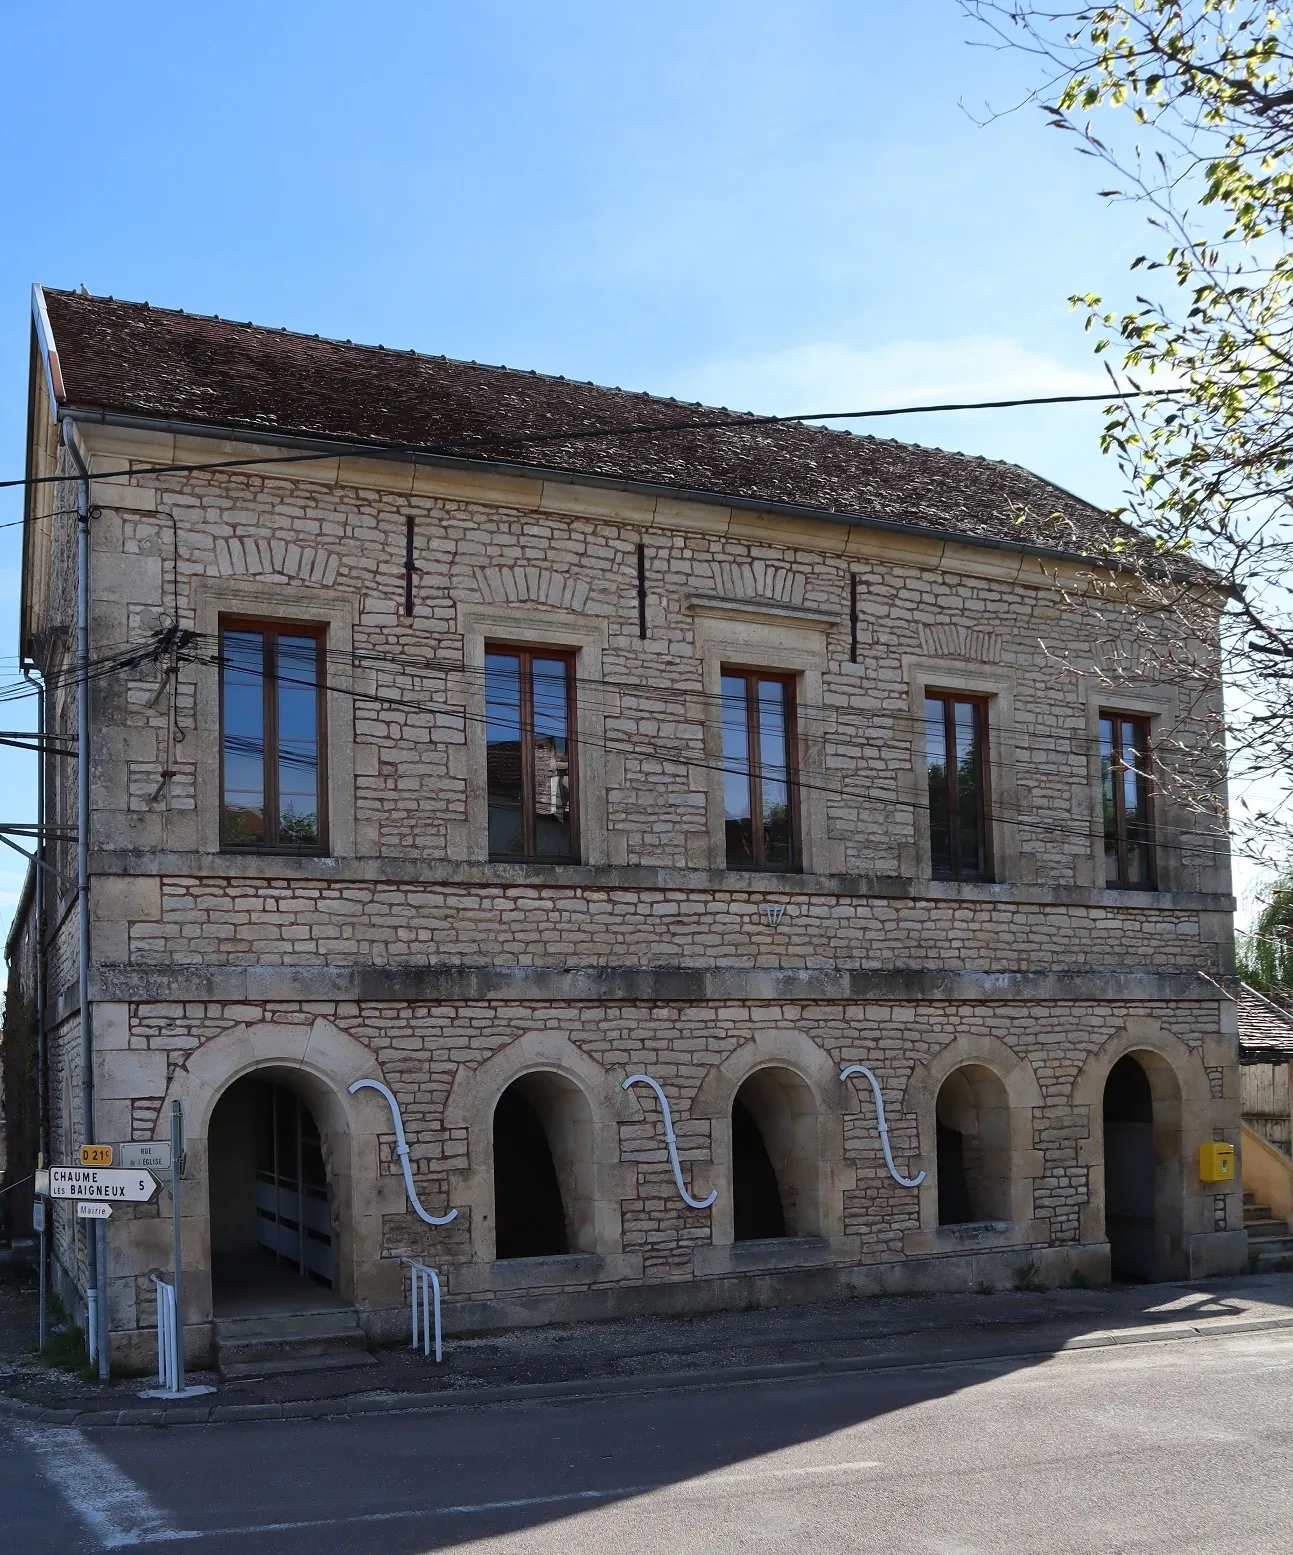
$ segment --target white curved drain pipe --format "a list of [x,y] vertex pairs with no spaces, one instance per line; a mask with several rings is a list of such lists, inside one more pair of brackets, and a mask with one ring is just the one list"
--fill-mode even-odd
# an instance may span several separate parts
[[662,1088],[653,1078],[643,1073],[629,1076],[622,1084],[622,1089],[626,1090],[638,1083],[644,1083],[652,1089],[658,1098],[662,1112],[666,1141],[673,1174],[679,1193],[687,1205],[696,1210],[706,1209],[712,1206],[718,1197],[718,1191],[715,1187],[704,1200],[694,1199],[688,1192],[683,1181],[669,1104]]
[[882,1095],[878,1080],[872,1071],[864,1065],[852,1064],[842,1069],[840,1077],[843,1081],[856,1074],[863,1074],[870,1083],[876,1104],[878,1125],[884,1156],[890,1175],[901,1185],[907,1187],[917,1187],[926,1177],[924,1169],[913,1179],[905,1178],[897,1171],[891,1151]]
[[429,1225],[443,1226],[455,1219],[458,1213],[457,1208],[451,1209],[444,1217],[436,1217],[428,1213],[421,1204],[414,1185],[409,1156],[400,1110],[395,1097],[389,1088],[382,1082],[370,1079],[362,1079],[354,1082],[347,1088],[351,1095],[364,1088],[371,1088],[383,1096],[389,1105],[397,1138],[396,1153],[400,1157],[407,1194],[412,1207],[419,1218]]

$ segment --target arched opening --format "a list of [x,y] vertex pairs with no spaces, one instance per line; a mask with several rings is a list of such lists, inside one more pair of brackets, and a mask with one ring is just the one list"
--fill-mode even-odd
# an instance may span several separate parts
[[810,1089],[795,1073],[778,1067],[757,1070],[740,1086],[732,1105],[732,1196],[734,1241],[746,1241],[819,1234],[816,1176],[820,1157],[817,1138],[817,1114]]
[[257,1075],[238,1080],[221,1096],[212,1113],[207,1133],[213,1302],[217,1313],[267,1306],[312,1305],[337,1285],[337,1263],[329,1181],[320,1134],[308,1105],[295,1089],[273,1078]]
[[1156,1276],[1156,1158],[1153,1092],[1149,1076],[1138,1059],[1129,1055],[1117,1060],[1109,1074],[1103,1094],[1106,1234],[1110,1245],[1111,1274],[1114,1279],[1151,1282]]
[[1002,1080],[982,1065],[967,1065],[950,1074],[939,1090],[936,1105],[936,1160],[939,1225],[1011,1221],[1012,1188],[1009,1100]]
[[554,1072],[536,1072],[523,1076],[507,1087],[496,1104],[493,1119],[495,1255],[498,1259],[541,1257],[595,1251],[594,1199],[591,1112],[580,1088]]

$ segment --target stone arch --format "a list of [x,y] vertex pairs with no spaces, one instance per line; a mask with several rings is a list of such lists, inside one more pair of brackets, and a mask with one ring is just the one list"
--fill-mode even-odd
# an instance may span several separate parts
[[713,1240],[716,1247],[735,1242],[733,1112],[739,1091],[746,1098],[773,1161],[786,1210],[787,1234],[832,1238],[842,1236],[844,1176],[843,1111],[852,1100],[839,1080],[837,1063],[814,1041],[797,1028],[778,1028],[756,1034],[706,1075],[689,1109],[693,1118],[711,1120],[714,1169],[719,1196],[713,1210]]
[[504,606],[521,602],[545,604],[569,610],[584,610],[590,594],[590,584],[576,576],[544,566],[519,565],[480,567],[473,570],[483,599],[491,603]]
[[967,1090],[986,1094],[991,1084],[981,1072],[986,1071],[1001,1087],[1007,1112],[994,1147],[1000,1157],[995,1170],[1002,1185],[996,1203],[1009,1227],[1008,1238],[1014,1241],[1035,1240],[1045,1230],[1034,1227],[1033,1189],[1044,1165],[1041,1153],[1033,1147],[1034,1110],[1043,1107],[1043,1097],[1031,1064],[1000,1039],[980,1032],[957,1036],[928,1061],[915,1067],[904,1092],[904,1107],[916,1117],[925,1179],[918,1189],[921,1226],[937,1236],[961,1235],[940,1230],[937,1139],[939,1098],[947,1081],[959,1071],[967,1071]]
[[1013,1218],[1010,1107],[1004,1083],[994,1071],[980,1064],[969,1064],[954,1069],[941,1084],[935,1102],[938,1225],[942,1226],[991,1222],[1008,1222]]
[[575,1223],[571,1251],[607,1255],[621,1251],[620,1202],[631,1193],[620,1157],[619,1122],[640,1120],[643,1115],[637,1101],[621,1090],[616,1079],[579,1048],[566,1033],[543,1030],[523,1034],[475,1068],[460,1065],[445,1106],[445,1127],[466,1131],[470,1164],[460,1196],[469,1202],[473,1259],[489,1263],[496,1259],[493,1120],[499,1100],[510,1087],[533,1076],[528,1084],[540,1101],[564,1094],[571,1130],[580,1128],[570,1097],[572,1088],[587,1106],[587,1152],[583,1159],[554,1163],[566,1178]]
[[217,570],[222,576],[251,575],[295,583],[304,582],[330,587],[334,584],[339,568],[339,556],[328,550],[278,538],[244,536],[216,539],[215,554]]
[[1113,1068],[1125,1056],[1137,1060],[1148,1079],[1153,1108],[1154,1190],[1154,1264],[1157,1279],[1185,1278],[1189,1267],[1188,1238],[1191,1230],[1205,1229],[1202,1225],[1203,1191],[1187,1167],[1202,1142],[1210,1138],[1211,1092],[1202,1056],[1161,1026],[1157,1019],[1136,1017],[1087,1058],[1071,1088],[1073,1111],[1087,1113],[1088,1137],[1079,1145],[1078,1162],[1088,1168],[1088,1197],[1080,1215],[1080,1232],[1083,1242],[1107,1242],[1105,1165],[1104,1092]]
[[366,1309],[400,1306],[402,1299],[399,1267],[382,1268],[380,1236],[381,1214],[399,1212],[406,1202],[402,1178],[382,1171],[379,1136],[392,1132],[386,1103],[369,1090],[352,1097],[347,1088],[357,1078],[381,1078],[381,1070],[373,1051],[322,1016],[309,1025],[270,1021],[236,1026],[202,1044],[173,1072],[155,1129],[157,1139],[167,1137],[171,1101],[184,1104],[188,1157],[182,1216],[193,1251],[194,1271],[186,1280],[186,1301],[199,1321],[211,1316],[208,1130],[215,1105],[231,1084],[254,1073],[298,1089],[318,1125],[334,1199],[337,1293]]

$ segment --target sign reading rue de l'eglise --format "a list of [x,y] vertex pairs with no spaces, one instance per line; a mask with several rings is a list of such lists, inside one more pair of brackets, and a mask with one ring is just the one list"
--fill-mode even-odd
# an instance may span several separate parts
[[49,1167],[49,1193],[52,1198],[117,1202],[149,1202],[158,1190],[158,1181],[146,1170],[93,1167]]

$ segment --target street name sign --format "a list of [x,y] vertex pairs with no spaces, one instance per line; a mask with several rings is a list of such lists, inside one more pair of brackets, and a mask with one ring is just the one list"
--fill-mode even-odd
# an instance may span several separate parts
[[79,1162],[83,1166],[111,1167],[113,1163],[113,1149],[112,1145],[92,1144],[81,1145],[79,1152]]
[[139,1169],[155,1172],[169,1172],[171,1167],[171,1149],[168,1141],[161,1142],[129,1143],[116,1146],[116,1162],[122,1168]]
[[112,1207],[110,1203],[93,1201],[77,1200],[76,1205],[76,1218],[82,1220],[106,1220],[112,1217]]
[[54,1198],[94,1201],[145,1203],[151,1201],[158,1191],[158,1181],[146,1170],[130,1170],[115,1168],[50,1167],[49,1172],[49,1195]]

